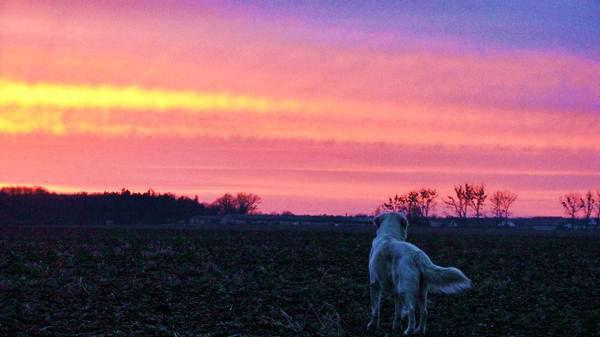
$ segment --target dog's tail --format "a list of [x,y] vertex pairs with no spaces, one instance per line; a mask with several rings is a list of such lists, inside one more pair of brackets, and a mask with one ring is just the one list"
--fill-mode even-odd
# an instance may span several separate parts
[[435,265],[427,255],[422,251],[417,251],[414,256],[415,262],[422,274],[426,284],[431,292],[450,294],[461,292],[471,287],[472,283],[470,279],[465,276],[463,272],[456,268],[452,267],[442,267]]

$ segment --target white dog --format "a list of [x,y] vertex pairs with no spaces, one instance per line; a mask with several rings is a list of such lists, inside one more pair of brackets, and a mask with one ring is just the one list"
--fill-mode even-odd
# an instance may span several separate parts
[[[393,330],[401,328],[401,316],[408,315],[408,326],[403,334],[425,334],[427,317],[427,295],[428,291],[443,293],[456,293],[471,287],[471,281],[459,270],[453,267],[445,268],[433,264],[428,255],[414,245],[406,242],[408,222],[404,214],[398,213],[384,213],[375,217],[373,221],[377,229],[377,235],[373,241],[369,259],[370,288],[371,302],[371,320],[367,327],[379,326],[380,320],[379,316],[382,292],[391,293],[395,301],[395,311],[393,323]],[[418,306],[420,317],[419,324],[415,329],[415,311]]]

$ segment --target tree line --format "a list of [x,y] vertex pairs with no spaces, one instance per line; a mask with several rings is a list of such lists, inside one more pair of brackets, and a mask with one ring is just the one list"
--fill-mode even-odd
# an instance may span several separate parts
[[0,224],[41,224],[56,225],[121,224],[155,224],[172,222],[199,215],[249,214],[256,212],[261,202],[261,198],[257,195],[251,193],[225,194],[212,202],[208,203],[200,202],[197,197],[176,196],[170,193],[158,193],[152,190],[142,193],[138,193],[123,189],[119,192],[62,194],[51,192],[42,187],[31,187],[18,186],[0,188]]
[[466,218],[470,216],[476,218],[480,218],[485,215],[486,208],[490,211],[491,215],[499,219],[507,219],[512,213],[511,209],[518,197],[516,193],[508,190],[497,190],[489,195],[484,184],[479,184],[463,183],[465,184],[453,186],[454,195],[448,195],[443,202],[454,215],[459,218]]
[[[479,218],[488,214],[500,220],[508,219],[512,213],[512,208],[518,197],[516,193],[506,190],[497,190],[489,195],[484,184],[465,183],[454,186],[453,192],[442,199],[442,203],[448,215],[463,219],[468,217]],[[390,197],[376,208],[375,213],[387,211],[400,211],[405,213],[413,222],[420,223],[433,215],[433,209],[437,204],[438,192],[431,188],[422,188],[404,194],[400,194]],[[560,196],[559,200],[565,215],[573,219],[591,219],[595,218],[597,223],[600,223],[600,190],[594,192],[590,190],[584,193],[570,192]]]
[[[492,193],[490,198],[484,184],[478,184],[467,183],[454,186],[453,193],[448,195],[441,200],[446,209],[447,213],[458,218],[466,218],[470,216],[476,218],[483,217],[487,207],[493,216],[499,219],[507,219],[511,214],[511,210],[514,203],[517,199],[517,194],[507,190],[498,190]],[[423,188],[403,194],[397,194],[392,197],[390,197],[376,208],[376,213],[387,211],[400,211],[405,213],[412,222],[417,224],[426,222],[433,214],[434,207],[437,205],[437,199],[440,195],[434,188]]]
[[582,194],[578,192],[570,192],[563,195],[559,198],[559,200],[565,214],[572,219],[582,218],[588,220],[595,217],[597,223],[600,223],[600,190],[594,192],[590,190]]

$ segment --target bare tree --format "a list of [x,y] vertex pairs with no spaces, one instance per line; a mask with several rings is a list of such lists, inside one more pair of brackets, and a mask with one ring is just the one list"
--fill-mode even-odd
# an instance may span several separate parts
[[250,193],[238,193],[235,199],[235,203],[238,213],[243,214],[250,214],[255,213],[262,200],[258,195]]
[[462,218],[466,218],[467,214],[467,210],[469,205],[469,200],[470,196],[467,190],[470,189],[469,185],[465,183],[465,187],[458,185],[454,187],[455,196],[449,195],[443,202],[455,213],[457,217]]
[[408,217],[413,219],[426,218],[430,215],[437,193],[434,189],[427,188],[423,188],[417,191],[409,191],[408,193],[400,195],[397,194],[393,197],[388,198],[388,200],[377,207],[376,214],[384,211],[401,212],[405,213]]
[[560,202],[563,207],[566,214],[573,219],[575,219],[580,211],[585,207],[583,198],[580,193],[571,192],[564,195],[559,198]]
[[422,210],[420,200],[420,196],[419,192],[415,191],[411,191],[407,193],[406,198],[408,213],[407,215],[411,218],[420,218],[424,215],[422,215]]
[[419,201],[421,209],[421,213],[426,219],[431,215],[430,213],[435,204],[435,200],[438,195],[437,190],[428,188],[424,188],[419,191]]
[[376,213],[387,212],[385,211],[396,212],[402,212],[406,213],[407,209],[406,202],[406,198],[403,196],[397,194],[393,197],[389,197],[387,201],[378,206]]
[[262,200],[259,196],[251,193],[239,193],[235,196],[228,193],[226,193],[212,203],[213,207],[216,208],[218,214],[224,215],[229,214],[250,214],[255,213]]
[[582,199],[583,203],[583,207],[584,215],[586,219],[590,219],[598,201],[595,199],[593,194],[591,190],[587,192],[586,193]]
[[214,201],[213,200],[213,204],[217,210],[218,213],[222,215],[228,214],[232,214],[237,212],[237,209],[236,200],[234,196],[228,193],[225,194]]
[[485,190],[485,186],[482,184],[478,185],[472,184],[474,185],[465,184],[465,188],[467,192],[467,199],[470,207],[472,208],[476,218],[480,218],[482,214],[483,206],[487,197],[486,191]]
[[418,215],[416,211],[418,207],[418,193],[410,191],[409,193],[400,195],[397,194],[393,197],[388,198],[388,200],[381,205],[377,208],[381,211],[401,212],[405,214],[409,217],[417,216]]
[[600,190],[596,191],[596,222],[599,226],[600,224]]
[[509,191],[495,191],[490,199],[491,203],[491,207],[492,211],[496,218],[501,219],[507,219],[510,215],[510,209],[517,198],[517,194]]

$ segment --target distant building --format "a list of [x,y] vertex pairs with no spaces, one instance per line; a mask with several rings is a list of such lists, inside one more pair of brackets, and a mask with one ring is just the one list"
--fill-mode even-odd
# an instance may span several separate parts
[[362,227],[371,225],[371,217],[365,216],[332,216],[322,215],[318,216],[285,214],[286,215],[270,214],[252,214],[248,215],[242,214],[230,214],[222,216],[207,216],[201,215],[190,218],[183,222],[184,224],[209,226],[222,225],[244,226],[246,225],[296,227],[296,226],[309,227]]
[[556,230],[556,226],[552,225],[537,225],[532,227],[533,230],[542,231],[549,231]]
[[516,226],[514,222],[508,219],[506,219],[497,224],[498,227],[512,228],[516,228]]
[[431,220],[429,224],[430,224],[430,227],[440,227],[442,226],[442,222],[433,220]]

